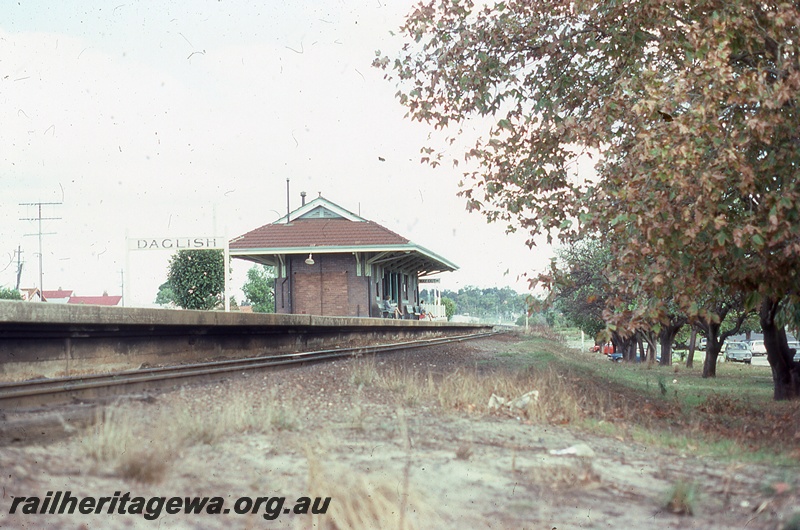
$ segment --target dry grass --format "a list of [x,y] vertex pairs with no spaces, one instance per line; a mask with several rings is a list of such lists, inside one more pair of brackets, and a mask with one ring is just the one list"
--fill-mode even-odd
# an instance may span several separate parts
[[112,406],[98,413],[96,420],[82,439],[84,453],[99,464],[109,464],[120,476],[146,483],[156,483],[162,480],[169,468],[169,463],[173,460],[178,447],[173,439],[156,439],[145,432],[141,420],[128,411],[116,406]]
[[213,408],[198,415],[195,411],[183,409],[174,414],[175,434],[181,445],[213,444],[232,433],[258,432],[259,433],[268,432],[273,429],[280,430],[291,430],[295,428],[293,416],[287,407],[277,402],[274,395],[269,399],[261,398],[235,391],[227,400],[215,403]]
[[414,406],[420,403],[436,404],[444,411],[465,411],[471,413],[490,413],[488,406],[492,394],[503,398],[508,403],[534,390],[539,392],[539,400],[532,400],[522,408],[505,406],[495,412],[526,418],[533,422],[563,424],[577,421],[587,416],[606,417],[616,406],[608,393],[595,385],[582,386],[581,382],[551,370],[514,372],[503,370],[480,372],[473,370],[461,370],[445,375],[415,372],[413,368],[396,365],[379,370],[373,365],[358,364],[354,365],[351,381],[364,381],[365,367],[376,372],[370,374],[370,383],[373,387],[390,391],[402,406]]
[[201,444],[214,444],[233,433],[262,432],[293,429],[295,425],[295,417],[290,408],[277,402],[273,396],[254,400],[250,395],[235,392],[224,402],[219,402],[211,409],[200,412],[181,407],[163,408],[144,416],[129,407],[111,406],[99,413],[95,422],[81,438],[85,454],[101,466],[110,466],[119,476],[145,483],[159,483],[168,471],[171,462],[177,459],[182,449],[189,446]]
[[350,373],[350,383],[357,387],[369,387],[374,383],[378,376],[375,358],[371,356],[366,358],[360,358],[352,363],[352,367]]
[[336,502],[330,504],[330,508],[324,516],[313,516],[307,523],[309,528],[360,530],[370,530],[378,528],[389,528],[403,530],[437,527],[435,512],[418,493],[411,488],[397,486],[404,483],[403,477],[385,473],[377,474],[367,474],[347,469],[334,469],[328,461],[324,462],[315,454],[308,449],[307,456],[309,469],[307,490],[311,497],[329,495],[332,490],[336,492]]
[[555,342],[562,343],[566,343],[565,334],[548,325],[534,325],[529,327],[528,331],[525,334],[542,338]]

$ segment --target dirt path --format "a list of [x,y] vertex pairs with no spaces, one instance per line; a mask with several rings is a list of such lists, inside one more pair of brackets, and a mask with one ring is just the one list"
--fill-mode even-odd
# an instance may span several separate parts
[[[284,416],[269,433],[242,433],[149,456],[162,462],[161,473],[147,483],[128,478],[123,470],[86,456],[90,436],[77,436],[46,446],[0,447],[0,468],[3,472],[3,494],[0,503],[0,528],[80,527],[89,528],[402,528],[782,528],[800,502],[797,491],[781,491],[788,471],[718,462],[695,454],[658,450],[615,437],[600,437],[563,426],[535,424],[512,415],[487,414],[484,410],[443,413],[435,404],[398,399],[394,393],[354,378],[352,363],[340,362],[251,376],[210,387],[196,387],[157,396],[149,402],[129,402],[124,407],[137,418],[157,418],[164,425],[176,409],[204,416],[235,387],[250,395],[268,395],[281,402]],[[68,490],[76,497],[119,497],[130,491],[131,497],[220,496],[230,514],[168,514],[164,508],[155,521],[130,513],[35,515],[9,512],[15,496],[44,498],[47,493]],[[376,372],[410,365],[421,372],[447,373],[468,368],[507,350],[508,340],[491,339],[382,357],[373,365]],[[286,496],[285,509],[304,496],[331,497],[328,514],[316,516],[279,513],[274,520],[265,519],[266,503],[255,514],[237,515],[232,508],[238,497]],[[674,514],[662,507],[667,491],[681,481],[697,483],[699,493],[693,516]],[[134,442],[120,442],[120,452],[158,446],[163,426]],[[571,447],[582,456],[552,454]]]

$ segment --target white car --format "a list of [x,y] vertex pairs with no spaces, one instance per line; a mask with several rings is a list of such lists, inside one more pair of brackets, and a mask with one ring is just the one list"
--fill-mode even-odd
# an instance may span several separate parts
[[729,362],[742,362],[747,364],[751,364],[752,354],[749,342],[731,342],[726,344],[725,349],[725,360]]
[[750,340],[749,343],[753,356],[762,356],[766,355],[766,349],[763,340]]

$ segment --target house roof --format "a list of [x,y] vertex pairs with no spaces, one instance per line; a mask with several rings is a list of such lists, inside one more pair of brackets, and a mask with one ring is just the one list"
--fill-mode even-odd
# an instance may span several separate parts
[[101,296],[71,296],[69,299],[68,304],[90,305],[111,306],[117,306],[120,302],[123,296],[113,295],[105,295]]
[[32,288],[23,288],[19,291],[22,296],[23,300],[27,300],[29,301],[34,297],[38,295],[41,299],[41,291],[37,286]]
[[380,254],[380,262],[389,266],[393,263],[423,274],[457,270],[457,265],[372,221],[367,220],[319,196],[313,200],[273,223],[262,226],[231,240],[229,246],[231,256],[267,264],[274,264],[270,257],[284,254],[369,252]]
[[342,218],[314,218],[310,219],[297,219],[288,224],[268,224],[245,234],[231,241],[229,249],[276,248],[286,249],[291,248],[387,245],[407,245],[409,240],[371,221],[356,222]]
[[69,290],[57,289],[59,290],[47,290],[41,291],[45,299],[54,299],[71,298],[73,291]]

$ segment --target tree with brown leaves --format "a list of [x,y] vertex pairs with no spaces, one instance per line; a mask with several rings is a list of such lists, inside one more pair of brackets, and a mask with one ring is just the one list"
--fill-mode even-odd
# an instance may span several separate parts
[[[749,309],[759,306],[777,399],[800,398],[800,368],[794,363],[777,319],[781,305],[796,303],[800,247],[800,114],[796,105],[800,87],[800,8],[797,4],[746,0],[673,1],[643,0],[636,2],[555,0],[547,3],[516,0],[477,6],[471,0],[425,0],[411,12],[401,30],[408,42],[395,61],[380,55],[374,62],[399,84],[398,100],[408,108],[410,117],[444,130],[449,141],[423,147],[429,163],[440,164],[467,124],[484,132],[465,152],[464,194],[469,207],[531,234],[530,244],[541,234],[567,243],[592,236],[613,250],[608,269],[643,302],[630,310],[608,312],[609,322],[652,323],[666,320],[666,299],[678,306],[691,321],[715,322],[715,300],[743,296]],[[596,176],[577,179],[574,168],[582,155],[594,155]]]

